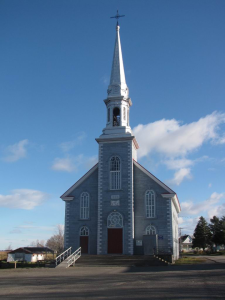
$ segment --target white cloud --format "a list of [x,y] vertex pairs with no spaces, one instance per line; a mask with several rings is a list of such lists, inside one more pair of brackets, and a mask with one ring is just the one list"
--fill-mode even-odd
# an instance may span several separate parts
[[208,212],[208,213],[210,216],[212,211],[215,207],[215,203],[216,205],[221,199],[225,197],[225,196],[224,192],[219,194],[215,192],[211,194],[211,196],[207,200],[197,203],[196,204],[191,201],[183,202],[181,204],[181,208],[182,212],[181,214],[182,216],[189,215],[197,215],[204,212]]
[[68,152],[74,148],[75,146],[80,145],[81,145],[83,141],[86,137],[86,134],[83,132],[81,132],[76,138],[71,141],[61,143],[59,146],[63,152]]
[[26,147],[28,144],[28,140],[26,139],[24,140],[19,141],[21,142],[16,143],[13,145],[9,145],[5,150],[5,156],[3,159],[4,161],[9,162],[13,162],[18,161],[18,160],[26,157],[27,155],[27,151]]
[[133,131],[137,139],[140,146],[138,153],[139,158],[146,156],[150,153],[154,151],[162,154],[168,157],[174,158],[175,157],[184,156],[193,151],[199,148],[205,142],[211,140],[216,143],[222,140],[218,134],[219,125],[225,122],[225,114],[217,112],[213,112],[213,113],[192,123],[181,125],[180,122],[174,119],[168,120],[163,119],[146,125],[140,124],[133,129]]
[[8,195],[0,195],[0,206],[10,208],[12,208],[30,210],[41,204],[43,204],[41,203],[47,199],[48,199],[49,195],[40,191],[36,190],[26,189],[16,189],[12,191],[12,194]]
[[212,187],[212,183],[209,183],[208,187],[211,188]]
[[222,204],[214,207],[209,211],[208,212],[208,217],[211,218],[214,216],[216,216],[220,218],[220,217],[225,216],[225,203]]
[[184,224],[184,219],[182,217],[178,217],[178,223],[180,226],[183,222]]
[[138,157],[141,158],[154,152],[160,154],[162,158],[161,162],[166,165],[169,170],[176,170],[173,179],[167,180],[167,184],[180,185],[183,180],[192,178],[191,169],[196,163],[208,159],[208,157],[204,156],[194,160],[187,159],[186,156],[201,147],[205,142],[210,141],[215,145],[223,143],[224,136],[219,136],[219,126],[223,123],[225,123],[225,113],[214,112],[206,117],[201,118],[196,122],[182,125],[180,122],[174,119],[168,120],[163,119],[146,125],[140,124],[133,129],[133,131],[139,143],[140,147],[138,151]]
[[65,158],[55,158],[54,163],[53,161],[52,169],[56,171],[59,171],[72,172],[77,170],[76,164],[75,166],[73,159],[69,157]]
[[179,186],[184,179],[191,179],[192,177],[191,172],[189,168],[182,168],[176,172],[175,173],[173,178],[169,180],[167,180],[167,183],[173,185],[177,185]]
[[225,142],[225,135],[223,135],[223,136],[218,138],[215,142],[217,144],[224,144]]
[[57,171],[72,172],[76,172],[80,166],[84,166],[87,169],[89,169],[94,166],[97,162],[97,156],[86,157],[82,154],[81,154],[77,156],[69,156],[65,158],[56,158],[53,163],[52,168],[53,170]]
[[180,159],[175,159],[171,158],[173,159],[163,161],[163,163],[169,168],[167,169],[171,169],[173,170],[185,168],[193,165],[194,163],[194,161],[184,158]]

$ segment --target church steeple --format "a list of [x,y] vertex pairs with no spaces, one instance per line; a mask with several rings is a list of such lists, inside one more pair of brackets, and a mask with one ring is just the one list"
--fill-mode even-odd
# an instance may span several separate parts
[[122,53],[120,38],[120,34],[119,29],[120,31],[120,27],[117,23],[116,30],[116,35],[114,51],[112,67],[111,72],[110,84],[107,91],[108,93],[108,98],[111,97],[118,97],[122,96],[126,99],[129,95],[129,91],[126,82],[124,69]]
[[[107,121],[106,126],[103,130],[102,138],[123,137],[132,136],[132,132],[129,123],[129,110],[132,103],[129,97],[129,91],[126,82],[123,61],[119,30],[121,30],[117,22],[116,31],[116,37],[113,58],[111,74],[110,83],[107,92],[108,94],[107,99],[104,100],[107,108]],[[116,17],[118,17],[118,13]]]

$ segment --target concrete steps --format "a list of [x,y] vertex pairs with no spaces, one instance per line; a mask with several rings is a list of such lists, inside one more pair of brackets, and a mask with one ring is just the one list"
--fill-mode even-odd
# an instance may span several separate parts
[[164,261],[160,260],[154,256],[134,255],[132,256],[126,255],[82,255],[76,262],[75,267],[80,267],[101,266],[114,266],[121,267],[125,266],[129,267],[133,266],[138,267],[159,266],[164,266],[169,265]]

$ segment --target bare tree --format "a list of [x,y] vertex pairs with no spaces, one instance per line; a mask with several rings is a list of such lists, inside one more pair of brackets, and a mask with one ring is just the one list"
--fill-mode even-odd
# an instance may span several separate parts
[[39,242],[38,238],[36,241],[32,241],[30,245],[30,246],[35,247],[44,247],[45,243],[45,240],[40,240]]
[[11,244],[4,250],[12,250]]
[[61,224],[57,225],[57,230],[56,234],[51,237],[51,238],[47,240],[46,245],[48,247],[53,250],[57,252],[57,256],[58,255],[64,251],[64,232],[63,225],[59,225]]

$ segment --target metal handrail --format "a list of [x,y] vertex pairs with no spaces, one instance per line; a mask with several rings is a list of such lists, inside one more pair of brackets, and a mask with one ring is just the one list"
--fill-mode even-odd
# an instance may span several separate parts
[[75,263],[77,259],[79,259],[81,256],[81,247],[79,248],[73,253],[68,257],[67,263],[67,267],[68,267]]
[[56,262],[56,266],[67,258],[71,255],[71,251],[72,247],[69,248],[62,253],[58,256],[57,256],[55,260]]

